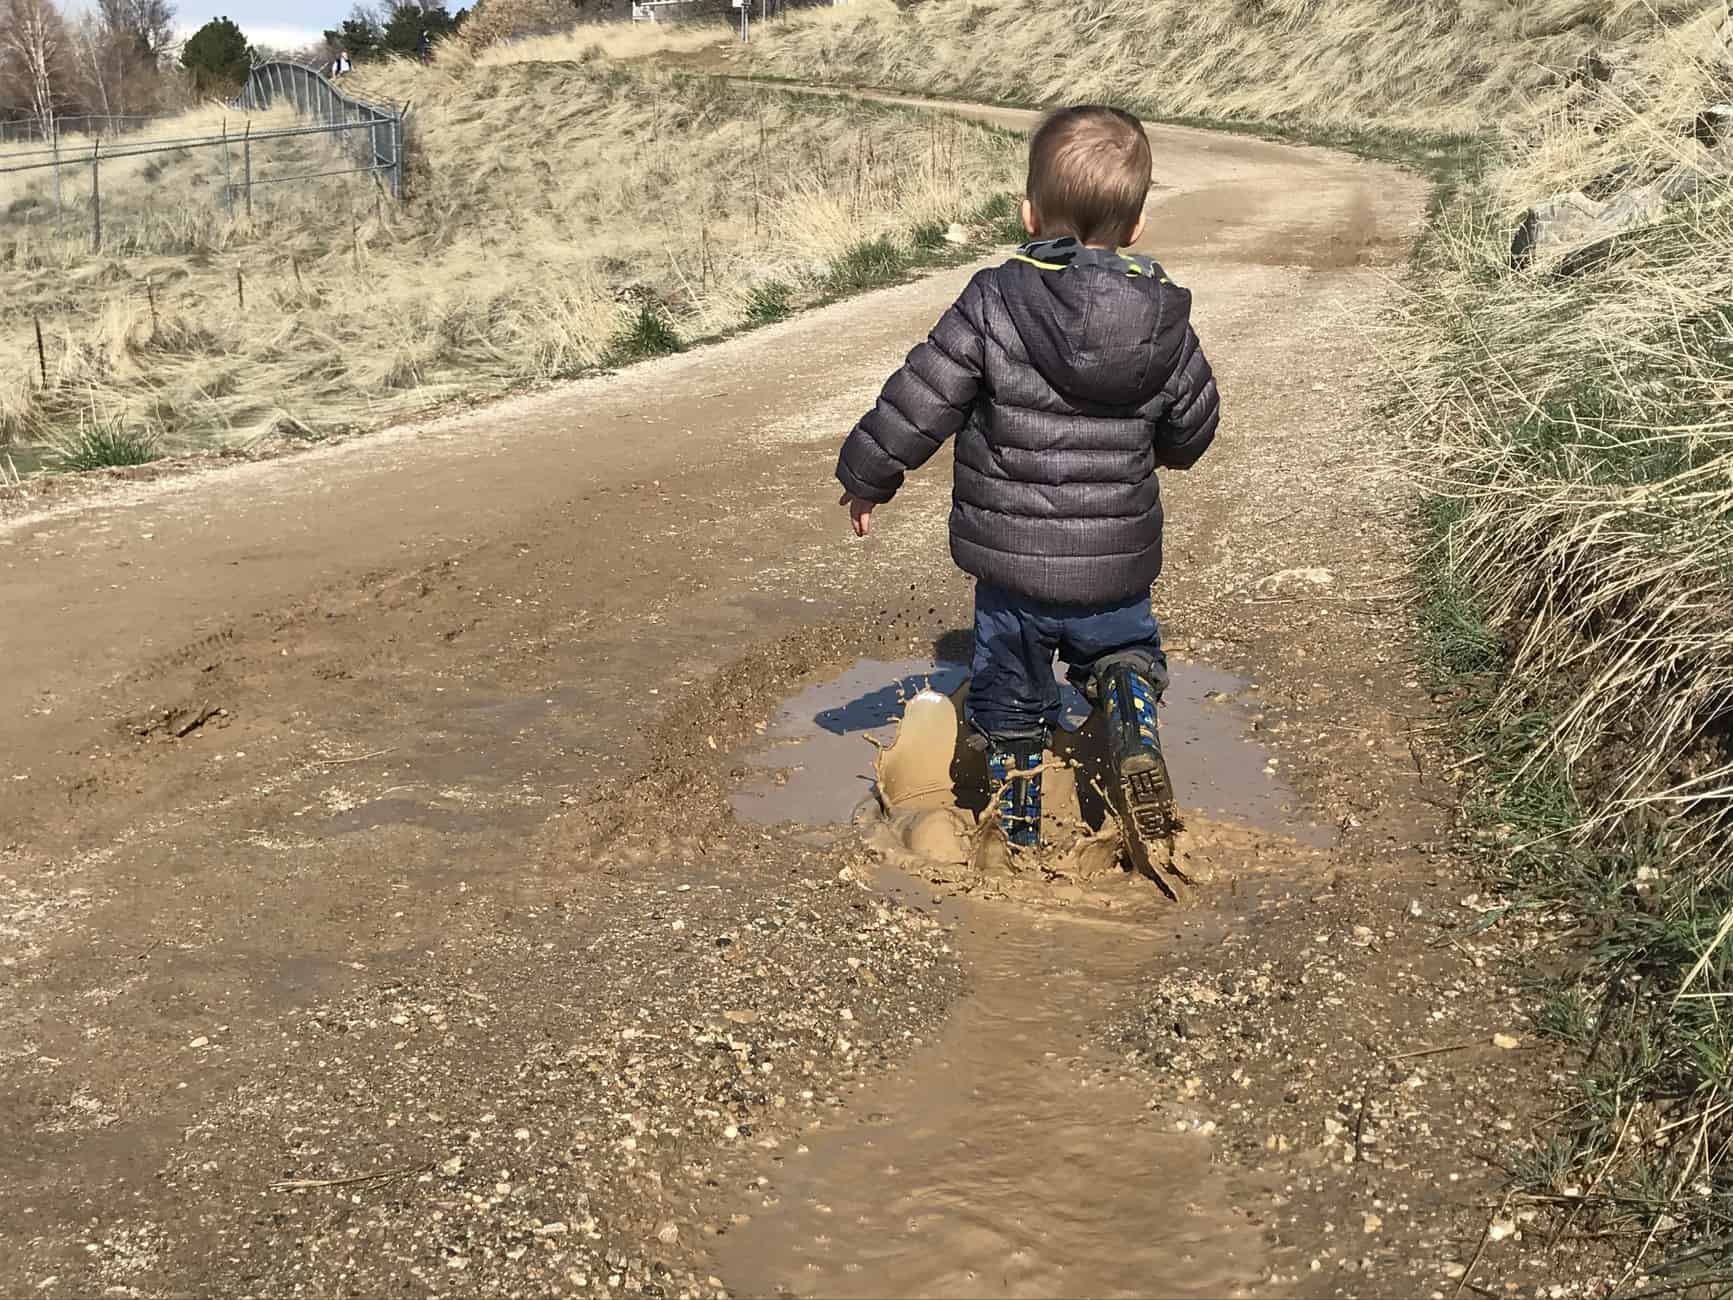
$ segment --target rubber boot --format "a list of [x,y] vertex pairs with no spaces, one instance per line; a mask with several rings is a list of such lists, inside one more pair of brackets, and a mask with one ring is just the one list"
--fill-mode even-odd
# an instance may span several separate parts
[[1118,665],[1103,672],[1097,680],[1097,695],[1104,711],[1111,786],[1109,794],[1123,827],[1132,864],[1141,874],[1163,884],[1157,865],[1173,832],[1173,791],[1160,744],[1157,716],[1160,694],[1152,682],[1134,669]]
[[998,809],[1001,823],[1012,845],[1022,847],[1038,847],[1041,831],[1041,773],[1019,778],[1017,773],[1039,768],[1043,758],[1044,745],[1040,740],[1008,741],[989,740],[987,751],[987,766],[992,788],[998,791]]

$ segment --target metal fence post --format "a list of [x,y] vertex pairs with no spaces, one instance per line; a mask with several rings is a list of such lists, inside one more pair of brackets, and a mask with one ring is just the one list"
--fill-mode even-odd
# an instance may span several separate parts
[[63,210],[60,156],[60,137],[58,119],[51,118],[50,126],[51,136],[51,146],[54,164],[53,169],[56,216],[56,225],[60,223]]
[[243,161],[245,196],[245,212],[250,223],[253,215],[252,168],[250,136],[251,123],[249,119],[245,129],[243,143]]
[[102,229],[100,175],[100,138],[93,141],[92,166],[92,191],[93,251],[100,252],[102,245]]
[[233,181],[229,140],[225,116],[222,127],[221,144],[225,182],[224,191],[226,208],[231,221],[234,216],[235,187]]

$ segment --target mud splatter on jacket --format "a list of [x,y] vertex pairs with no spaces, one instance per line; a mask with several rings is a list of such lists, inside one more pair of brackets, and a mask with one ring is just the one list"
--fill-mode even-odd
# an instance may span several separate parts
[[1163,515],[1156,468],[1190,468],[1214,438],[1219,416],[1217,385],[1190,321],[1191,296],[1150,259],[1088,248],[1070,239],[1028,245],[1003,265],[978,272],[926,340],[912,351],[844,443],[836,475],[848,492],[874,502],[890,501],[909,471],[923,465],[952,434],[958,435],[949,541],[953,558],[967,573],[1032,598],[1092,606],[1120,601],[1147,590],[1160,571]]

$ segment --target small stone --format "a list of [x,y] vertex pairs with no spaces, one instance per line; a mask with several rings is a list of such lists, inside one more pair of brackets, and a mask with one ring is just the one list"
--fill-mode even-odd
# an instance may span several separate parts
[[658,1241],[665,1245],[673,1245],[679,1240],[679,1227],[672,1221],[667,1221],[660,1226],[656,1234]]
[[514,1133],[515,1139],[519,1141],[527,1141],[531,1136],[530,1131],[526,1128],[518,1128]]
[[199,1049],[208,1046],[209,1042],[208,1037],[202,1035],[190,1041],[188,1045],[189,1049]]
[[1515,1050],[1521,1046],[1521,1038],[1503,1033],[1495,1033],[1491,1040],[1494,1046],[1504,1050]]
[[460,1156],[454,1156],[440,1163],[439,1168],[441,1173],[447,1176],[454,1176],[461,1172],[464,1163]]
[[1363,1217],[1363,1233],[1368,1234],[1375,1234],[1381,1230],[1383,1223],[1381,1216],[1373,1213],[1365,1213]]
[[1495,1219],[1489,1226],[1487,1230],[1487,1240],[1494,1242],[1502,1241],[1512,1236],[1516,1230],[1515,1223],[1507,1219]]

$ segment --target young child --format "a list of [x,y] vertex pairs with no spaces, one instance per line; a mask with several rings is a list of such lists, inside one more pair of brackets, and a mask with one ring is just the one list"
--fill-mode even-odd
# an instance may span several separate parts
[[977,273],[925,342],[914,349],[843,445],[837,470],[856,535],[868,535],[873,513],[953,434],[958,435],[950,532],[952,558],[977,580],[969,721],[987,747],[989,772],[1004,789],[998,812],[1013,844],[1033,847],[1040,835],[1040,777],[1037,768],[1061,712],[1054,652],[1105,716],[1113,801],[1127,832],[1133,865],[1153,876],[1155,847],[1172,825],[1172,790],[1159,742],[1155,710],[1168,679],[1150,589],[1161,568],[1162,509],[1155,470],[1190,468],[1210,444],[1219,421],[1216,383],[1189,320],[1191,298],[1153,260],[1117,251],[1141,238],[1152,164],[1148,138],[1135,116],[1106,106],[1077,106],[1051,113],[1032,137],[1023,222],[1032,240],[1003,265]]

